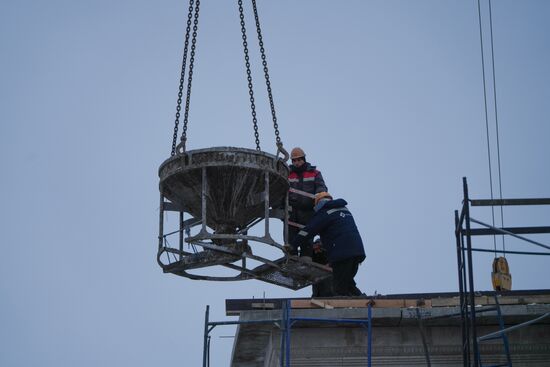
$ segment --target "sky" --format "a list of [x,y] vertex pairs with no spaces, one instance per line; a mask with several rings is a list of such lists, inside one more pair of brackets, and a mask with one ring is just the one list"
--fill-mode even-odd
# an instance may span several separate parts
[[[235,282],[195,281],[163,273],[156,262],[159,203],[157,168],[170,154],[187,9],[186,1],[104,0],[67,1],[5,0],[0,3],[0,225],[1,232],[0,285],[0,366],[141,366],[164,365],[197,366],[201,364],[205,306],[211,305],[211,320],[225,320],[225,299],[273,297],[309,297],[310,289],[294,291],[257,281]],[[257,1],[282,140],[286,148],[303,147],[309,161],[321,170],[331,193],[348,201],[365,243],[367,257],[356,278],[359,288],[369,295],[458,291],[453,218],[462,201],[462,177],[468,177],[471,198],[490,198],[489,168],[477,4],[474,0]],[[496,88],[502,193],[505,198],[550,197],[550,174],[548,168],[550,125],[550,2],[543,0],[493,0],[492,5]],[[228,146],[255,148],[236,1],[202,0],[188,135],[188,149]],[[262,150],[275,153],[275,142],[249,3],[245,4]],[[547,289],[550,272],[547,256],[508,256],[514,289]],[[490,53],[486,51],[487,103],[494,196],[499,195],[494,94]],[[549,225],[549,207],[504,209],[505,226]],[[212,334],[212,365],[229,365],[234,329],[217,327]],[[492,253],[474,255],[475,289],[489,291]],[[488,2],[481,0],[485,48],[489,51]],[[538,251],[542,249],[508,238],[506,249]],[[491,223],[491,211],[475,208],[472,217]],[[493,238],[475,238],[474,246],[493,249]],[[549,245],[548,235],[533,238]]]

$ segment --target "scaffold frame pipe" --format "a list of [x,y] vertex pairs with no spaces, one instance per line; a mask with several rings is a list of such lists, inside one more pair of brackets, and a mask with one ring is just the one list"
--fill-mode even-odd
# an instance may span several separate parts
[[282,302],[280,318],[255,320],[221,321],[209,321],[209,305],[206,306],[205,317],[203,355],[203,367],[209,367],[207,364],[209,353],[209,347],[208,338],[211,331],[217,326],[233,326],[257,324],[272,324],[281,330],[281,345],[279,359],[281,367],[290,367],[290,362],[291,330],[294,323],[299,322],[319,322],[361,325],[367,329],[367,366],[371,367],[372,341],[372,307],[369,303],[367,313],[368,319],[317,318],[299,317],[292,317],[290,312],[291,308],[291,301],[287,299]]
[[[550,250],[550,247],[525,237],[517,234],[549,233],[550,227],[527,227],[499,228],[470,217],[470,206],[521,205],[550,205],[550,199],[545,198],[535,199],[472,200],[469,198],[467,180],[463,176],[463,198],[461,212],[455,211],[455,231],[457,252],[457,260],[461,314],[461,324],[463,328],[463,367],[471,366],[470,343],[473,348],[473,365],[477,367],[480,362],[475,356],[479,356],[479,349],[478,342],[483,341],[487,337],[478,338],[476,334],[476,323],[475,294],[472,252],[495,252],[495,250],[472,248],[472,236],[478,236],[492,234],[508,235]],[[501,252],[508,254],[535,255],[550,255],[550,253],[502,250]],[[471,229],[471,222],[487,227]],[[533,320],[526,325],[537,321]],[[469,307],[465,305],[469,302]]]

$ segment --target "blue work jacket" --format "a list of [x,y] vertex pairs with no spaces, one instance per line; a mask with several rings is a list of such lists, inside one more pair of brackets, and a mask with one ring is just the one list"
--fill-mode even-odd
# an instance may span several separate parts
[[365,257],[365,253],[363,243],[355,222],[351,213],[346,207],[347,203],[344,199],[335,199],[327,202],[300,231],[290,244],[295,249],[302,245],[319,233],[322,244],[327,253],[329,263],[338,262],[353,257]]

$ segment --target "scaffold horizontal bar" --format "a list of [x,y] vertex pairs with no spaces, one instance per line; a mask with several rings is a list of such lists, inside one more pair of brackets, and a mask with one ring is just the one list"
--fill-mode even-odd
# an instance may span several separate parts
[[486,227],[490,229],[495,230],[497,233],[509,235],[522,240],[533,244],[550,250],[550,246],[548,246],[532,240],[528,238],[523,237],[517,234],[512,233],[501,228],[499,228],[492,226],[488,224],[475,219],[472,217],[469,218],[473,222]]
[[[550,252],[538,252],[518,251],[511,251],[507,250],[503,251],[502,250],[498,250],[496,252],[498,253],[509,254],[532,255],[545,255],[550,256]],[[486,252],[495,253],[494,249],[485,249],[473,248],[470,250],[478,252]],[[461,248],[464,249],[466,248]]]
[[550,205],[550,198],[530,198],[526,199],[481,199],[473,200],[475,199],[470,200],[471,206],[501,206],[524,205]]
[[[502,228],[502,230],[512,233],[517,234],[537,234],[550,233],[550,226],[543,226],[541,227],[512,227]],[[488,228],[476,228],[470,230],[470,235],[474,236],[485,235],[497,235],[502,234],[502,232]]]

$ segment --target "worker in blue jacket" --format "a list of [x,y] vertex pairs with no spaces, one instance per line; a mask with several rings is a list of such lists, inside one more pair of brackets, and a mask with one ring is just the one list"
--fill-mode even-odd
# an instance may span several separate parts
[[333,288],[335,296],[359,296],[364,294],[356,286],[354,278],[358,270],[359,264],[365,260],[365,252],[361,237],[351,213],[346,207],[347,203],[344,199],[333,200],[330,194],[322,191],[315,196],[315,214],[305,227],[300,230],[298,234],[291,242],[289,252],[296,253],[298,247],[319,233],[322,244],[327,253],[328,261],[333,271]]

